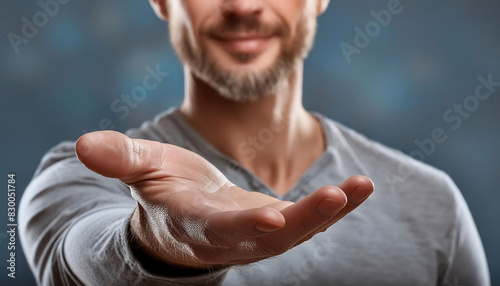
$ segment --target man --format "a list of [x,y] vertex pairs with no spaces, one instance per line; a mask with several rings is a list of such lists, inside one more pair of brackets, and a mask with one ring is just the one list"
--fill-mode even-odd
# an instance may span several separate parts
[[[26,254],[39,283],[62,285],[197,285],[213,284],[236,285],[452,285],[489,285],[488,271],[483,249],[468,208],[452,181],[443,173],[369,140],[319,114],[306,112],[301,103],[303,62],[312,46],[317,18],[328,6],[328,0],[149,0],[158,16],[169,21],[171,41],[185,68],[185,99],[180,108],[170,110],[125,135],[114,132],[98,132],[85,135],[76,142],[59,145],[45,156],[23,198],[21,208],[21,234]],[[395,185],[387,181],[386,173],[400,174],[404,170],[404,181]],[[364,203],[375,188],[368,176],[374,181],[378,191]],[[360,209],[345,217],[362,203]]]

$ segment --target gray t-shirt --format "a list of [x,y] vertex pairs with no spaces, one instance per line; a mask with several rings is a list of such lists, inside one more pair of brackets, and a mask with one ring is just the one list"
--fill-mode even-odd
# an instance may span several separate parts
[[[225,285],[490,285],[489,276],[484,251],[475,225],[464,199],[451,179],[444,173],[396,151],[369,140],[360,134],[316,113],[311,113],[320,120],[326,137],[327,150],[301,177],[282,200],[297,201],[324,185],[337,185],[350,176],[360,174],[370,177],[376,186],[373,195],[357,209],[323,233],[317,235],[307,242],[279,256],[255,263],[190,277],[169,277],[147,271],[133,254],[130,246],[128,223],[136,204],[128,187],[117,180],[103,177],[90,171],[75,157],[75,142],[60,143],[45,155],[22,199],[20,210],[20,234],[26,256],[40,285],[201,285],[221,283]],[[145,122],[141,128],[130,130],[127,134],[133,138],[141,138],[173,144],[196,152],[212,163],[234,183],[244,189],[276,196],[257,176],[213,147],[188,125],[176,108],[159,115],[153,122]]]

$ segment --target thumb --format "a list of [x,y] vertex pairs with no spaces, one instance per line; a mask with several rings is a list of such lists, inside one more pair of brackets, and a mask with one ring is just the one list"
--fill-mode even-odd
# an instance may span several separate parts
[[162,147],[161,143],[152,141],[132,139],[123,134],[113,131],[100,131],[86,134],[79,138],[76,144],[76,153],[79,160],[88,168],[93,171],[106,177],[117,178],[128,184],[136,182],[146,178],[144,176],[150,176],[161,169]]

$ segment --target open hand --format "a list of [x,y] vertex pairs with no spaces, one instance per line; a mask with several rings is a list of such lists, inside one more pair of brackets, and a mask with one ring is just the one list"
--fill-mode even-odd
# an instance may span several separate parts
[[79,139],[76,146],[78,158],[91,170],[106,177],[117,178],[130,187],[134,198],[138,204],[131,221],[131,231],[145,252],[149,255],[165,263],[196,268],[204,268],[221,265],[243,264],[257,261],[280,254],[325,230],[363,202],[373,192],[373,184],[368,178],[361,176],[351,177],[338,186],[326,186],[322,187],[296,203],[283,201],[257,192],[249,192],[234,185],[218,170],[202,157],[188,150],[172,145],[147,140],[131,139],[121,133],[110,131],[103,131],[86,134]]

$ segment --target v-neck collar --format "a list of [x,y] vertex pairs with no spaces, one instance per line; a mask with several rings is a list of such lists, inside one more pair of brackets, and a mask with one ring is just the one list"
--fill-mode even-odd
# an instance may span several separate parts
[[203,157],[219,168],[223,168],[227,171],[231,172],[243,172],[249,179],[252,186],[259,191],[265,194],[284,200],[295,201],[302,195],[300,190],[303,185],[307,183],[325,169],[324,167],[333,161],[333,151],[336,149],[338,142],[332,131],[325,117],[319,113],[315,112],[310,112],[320,123],[324,135],[326,146],[325,150],[316,160],[299,178],[286,194],[280,195],[276,193],[273,189],[263,182],[255,173],[243,166],[234,159],[220,151],[195,130],[185,118],[181,114],[179,109],[171,110],[171,117],[179,128],[181,132],[185,132],[188,137],[194,140],[193,144],[198,150]]

